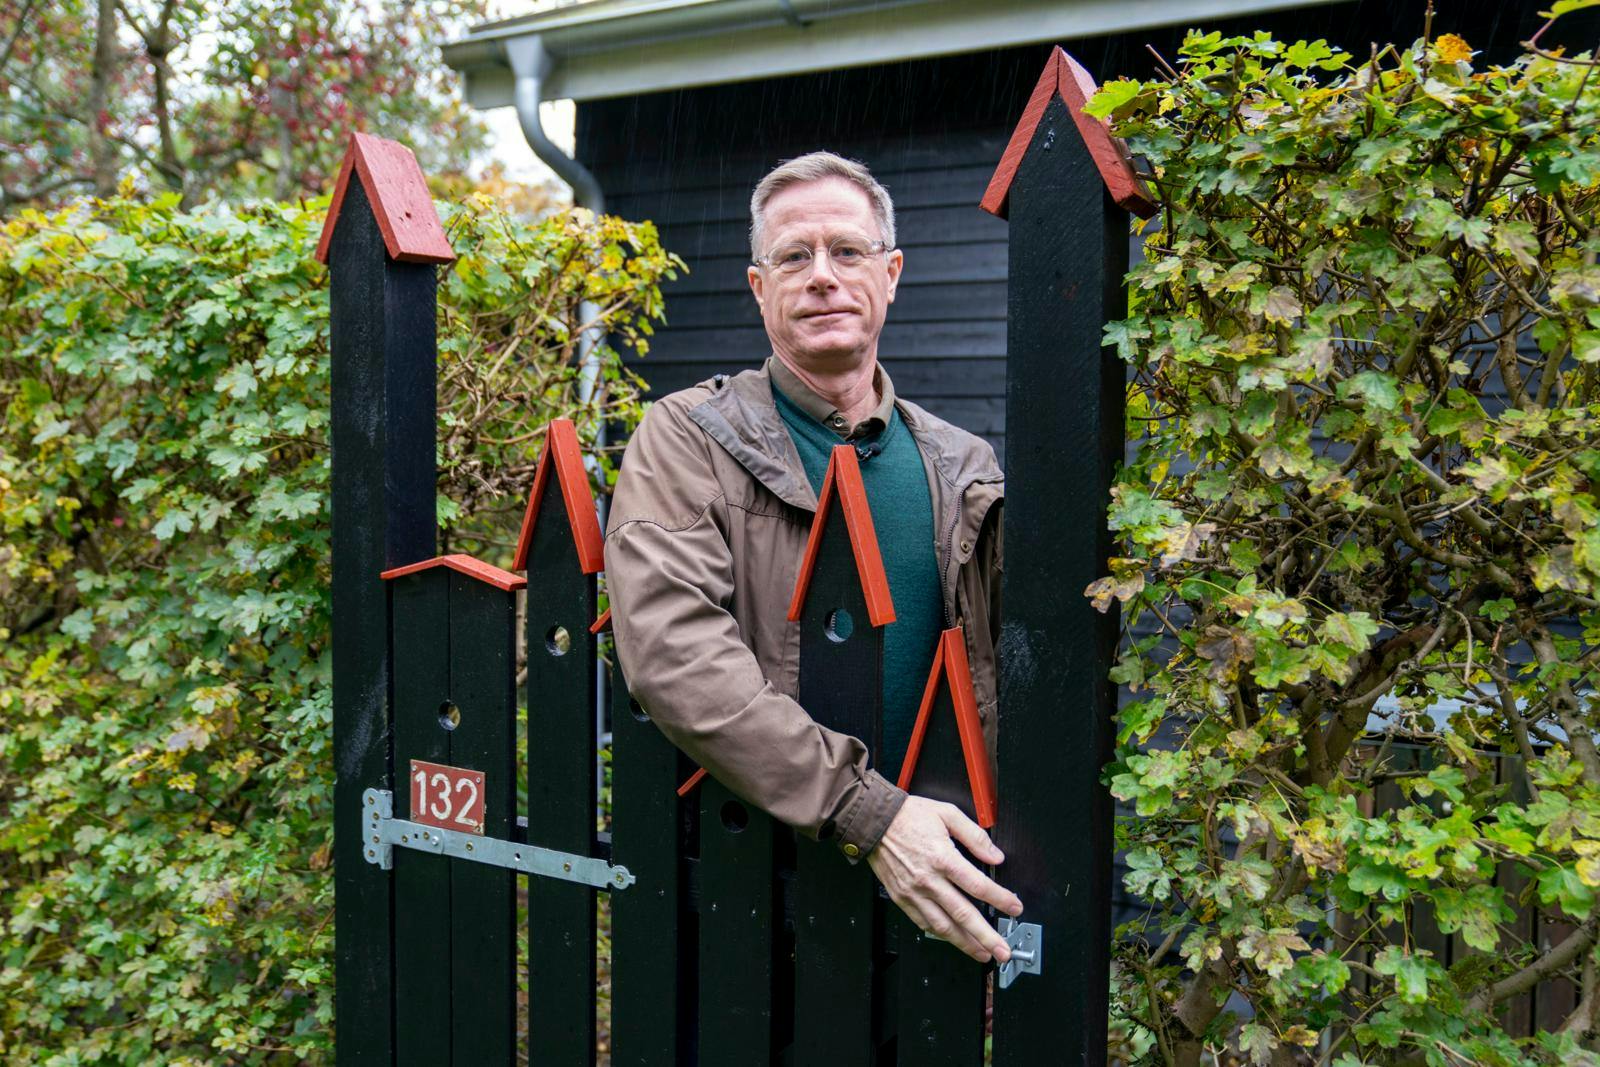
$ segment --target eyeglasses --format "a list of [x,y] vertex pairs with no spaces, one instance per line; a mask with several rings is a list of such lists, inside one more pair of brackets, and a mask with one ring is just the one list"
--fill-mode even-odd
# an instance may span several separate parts
[[[849,273],[862,269],[875,257],[886,253],[890,248],[883,242],[869,240],[863,236],[847,235],[833,238],[825,247],[833,270]],[[765,256],[754,259],[756,264],[786,275],[800,275],[813,265],[815,250],[813,246],[796,243],[783,246]]]

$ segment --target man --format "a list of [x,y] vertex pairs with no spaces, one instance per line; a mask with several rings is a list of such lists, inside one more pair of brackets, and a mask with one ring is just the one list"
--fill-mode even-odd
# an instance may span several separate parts
[[1004,858],[983,831],[954,806],[906,794],[871,766],[862,741],[819,726],[797,702],[800,632],[785,618],[831,445],[856,444],[898,616],[885,630],[883,751],[876,763],[897,773],[941,628],[962,624],[991,760],[994,746],[1002,475],[989,445],[898,397],[877,359],[878,340],[903,267],[889,195],[861,165],[821,151],[784,163],[759,183],[752,198],[750,288],[761,310],[773,354],[761,369],[713,379],[663,398],[651,407],[629,443],[611,505],[606,542],[607,577],[619,658],[633,694],[667,736],[732,791],[813,838],[836,841],[851,863],[862,857],[913,922],[982,962],[1010,954],[970,897],[1017,915],[1022,903],[959,853],[956,840],[982,862],[997,864]]

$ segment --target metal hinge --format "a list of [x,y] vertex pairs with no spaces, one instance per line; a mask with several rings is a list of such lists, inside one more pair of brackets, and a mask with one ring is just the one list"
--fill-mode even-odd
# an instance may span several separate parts
[[1009,987],[1019,974],[1042,974],[1042,927],[1038,924],[1017,922],[1009,917],[1001,916],[998,922],[998,930],[1010,949],[1010,959],[1000,966],[998,973],[998,986],[1003,989]]
[[386,870],[393,868],[392,849],[397,846],[512,869],[526,874],[550,877],[600,888],[619,890],[633,885],[637,879],[626,867],[608,864],[600,859],[446,829],[392,817],[392,794],[389,790],[368,789],[364,791],[363,820],[364,855],[367,861]]

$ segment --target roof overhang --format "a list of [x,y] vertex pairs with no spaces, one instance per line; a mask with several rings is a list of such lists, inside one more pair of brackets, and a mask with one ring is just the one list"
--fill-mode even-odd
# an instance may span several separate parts
[[983,0],[667,0],[597,0],[482,26],[442,48],[445,62],[465,76],[468,102],[478,109],[513,105],[514,81],[504,50],[507,39],[537,34],[555,62],[542,94],[546,99],[588,100],[1064,40],[1337,2],[1333,0]]

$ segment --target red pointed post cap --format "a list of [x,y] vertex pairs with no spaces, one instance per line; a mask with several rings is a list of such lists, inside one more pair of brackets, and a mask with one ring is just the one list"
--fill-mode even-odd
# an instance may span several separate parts
[[984,738],[962,629],[958,625],[942,632],[897,784],[900,789],[910,791],[941,685],[948,687],[963,755],[976,822],[985,830],[995,826],[997,811],[997,792]]
[[1050,101],[1057,96],[1065,103],[1078,131],[1114,203],[1142,218],[1149,218],[1158,211],[1153,197],[1134,169],[1124,142],[1111,134],[1107,123],[1083,112],[1083,107],[1099,88],[1088,71],[1058,46],[1054,49],[1005,150],[979,207],[1003,219],[1008,215],[1010,187]]
[[545,446],[540,456],[533,487],[525,513],[512,566],[516,570],[525,570],[532,543],[534,530],[543,496],[553,475],[561,493],[570,529],[576,545],[582,573],[593,574],[603,570],[603,539],[576,429],[571,419],[553,419],[547,430]]
[[894,608],[856,452],[851,445],[837,445],[833,450],[787,616],[789,621],[800,621],[809,585],[817,562],[831,507],[838,506],[842,511],[871,626],[883,626],[895,621]]
[[359,179],[376,218],[389,258],[400,262],[449,263],[456,259],[439,219],[418,162],[409,148],[395,141],[363,133],[354,133],[343,161],[315,256],[317,260],[326,264],[331,242],[352,174]]

